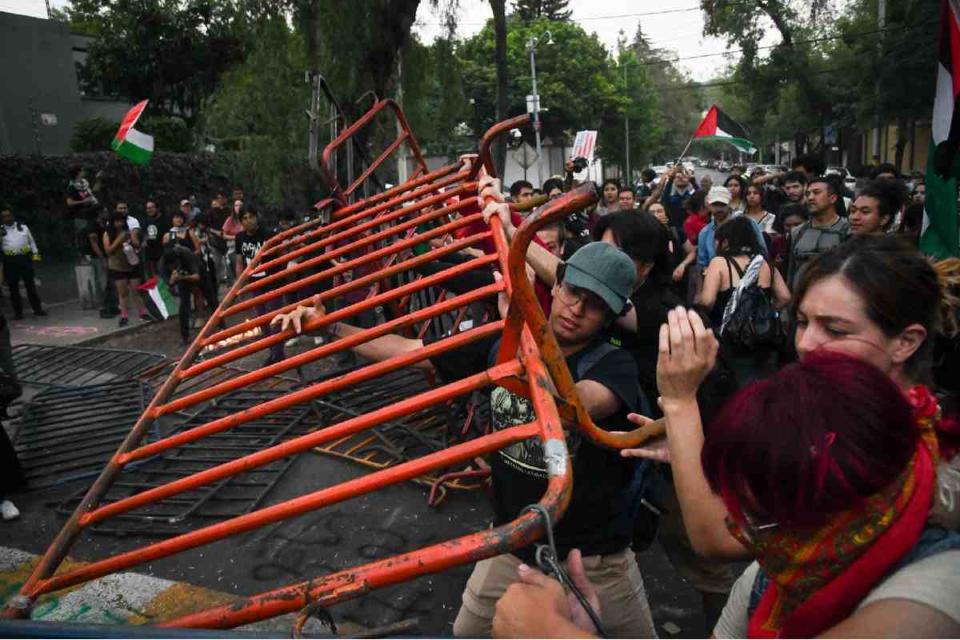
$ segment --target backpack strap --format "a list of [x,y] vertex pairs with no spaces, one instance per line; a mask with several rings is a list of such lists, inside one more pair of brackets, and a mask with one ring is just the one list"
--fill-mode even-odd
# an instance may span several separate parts
[[576,377],[578,381],[584,379],[587,373],[607,355],[619,348],[605,341],[599,343],[585,355],[581,357],[577,364]]

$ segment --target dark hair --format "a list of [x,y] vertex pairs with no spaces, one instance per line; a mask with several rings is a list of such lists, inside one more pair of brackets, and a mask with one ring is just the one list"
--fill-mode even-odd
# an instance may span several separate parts
[[593,239],[599,241],[608,229],[612,232],[618,247],[632,259],[653,263],[653,267],[648,276],[649,280],[668,285],[672,282],[672,270],[669,249],[670,236],[668,230],[649,212],[620,211],[601,217],[597,222],[593,231]]
[[280,211],[279,217],[280,220],[292,222],[296,221],[296,214],[291,208],[285,208]]
[[603,181],[601,188],[601,193],[603,189],[604,190],[607,185],[612,185],[616,187],[619,191],[621,184],[619,180],[614,178],[608,178]]
[[127,230],[127,215],[114,211],[109,213],[109,223],[106,228],[107,235],[112,240],[119,234],[115,227],[115,222],[119,221],[123,222],[123,228]]
[[241,219],[245,216],[249,214],[259,218],[259,213],[257,209],[252,205],[245,205],[239,215]]
[[895,177],[899,177],[899,172],[895,166],[891,163],[888,162],[879,164],[876,168],[872,173],[875,178],[878,174],[889,173]]
[[511,197],[515,198],[519,195],[520,191],[524,188],[528,188],[533,189],[533,184],[526,180],[517,180],[511,184],[509,191]]
[[210,214],[204,212],[200,212],[194,219],[194,224],[196,225],[203,224],[210,227],[211,222],[211,218]]
[[[727,403],[707,430],[702,453],[703,471],[713,491],[720,494],[732,512],[756,517],[758,524],[777,523],[787,527],[813,528],[824,524],[832,515],[854,507],[892,483],[906,467],[915,451],[918,436],[909,402],[890,377],[868,363],[845,354],[825,351],[813,354],[740,391]],[[773,423],[791,425],[783,429],[769,428]]]
[[807,207],[801,203],[790,203],[783,206],[777,216],[774,222],[774,230],[780,233],[785,233],[785,228],[784,224],[787,218],[794,216],[800,217],[806,222],[809,218],[809,213]]
[[704,209],[707,193],[701,189],[694,192],[686,201],[684,205],[686,211],[694,213],[698,213]]
[[178,245],[171,243],[163,247],[162,259],[165,267],[170,267],[174,265],[179,265],[181,260],[177,250]]
[[791,163],[791,168],[796,169],[801,166],[808,170],[808,172],[814,175],[820,175],[824,173],[825,169],[824,163],[821,157],[813,154],[805,154],[794,159]]
[[626,186],[621,186],[618,191],[618,193],[629,192],[630,192],[635,198],[636,194],[633,188],[625,185]]
[[752,188],[758,192],[761,197],[761,205],[762,207],[763,188],[759,185],[751,182],[746,185],[743,190],[743,198],[745,202],[746,196],[748,191]]
[[874,179],[865,184],[859,195],[873,198],[878,202],[880,216],[889,218],[886,224],[883,229],[888,230],[896,215],[907,201],[908,197],[906,186],[901,180],[881,179]]
[[71,165],[68,169],[67,173],[69,180],[75,180],[81,171],[83,171],[83,167],[79,165]]
[[[733,257],[743,255],[752,257],[761,253],[763,249],[753,227],[752,221],[744,216],[735,216],[716,228],[715,239],[718,247],[717,254],[724,257]],[[725,242],[727,248],[722,248]]]
[[0,212],[7,211],[11,211],[12,213],[12,207],[7,204],[9,203],[4,202],[0,202]]
[[814,284],[831,276],[840,275],[858,291],[865,304],[865,314],[887,336],[894,337],[910,325],[919,324],[927,330],[928,335],[923,344],[905,364],[905,369],[911,376],[925,378],[929,368],[933,342],[942,325],[942,293],[937,274],[932,265],[913,246],[897,235],[873,234],[864,236],[854,236],[842,244],[817,256],[802,271],[793,296],[794,310],[798,309],[808,291]]
[[910,234],[918,232],[922,229],[922,225],[924,212],[924,204],[916,202],[907,206],[904,211],[898,231],[903,234]]
[[741,199],[745,193],[746,181],[741,177],[734,175],[730,175],[723,181],[723,186],[725,187],[732,181],[736,181],[740,187]]
[[808,182],[808,186],[817,183],[822,183],[827,186],[827,190],[830,195],[837,196],[839,203],[841,199],[842,190],[839,184],[839,181],[835,175],[817,175]]
[[555,178],[551,178],[543,182],[542,189],[543,193],[547,194],[554,189],[558,189],[563,190],[563,183],[561,179]]
[[170,215],[170,219],[172,223],[174,218],[178,217],[182,218],[186,223],[187,219],[187,215],[178,208],[174,209]]
[[807,177],[805,173],[800,171],[795,170],[791,170],[784,175],[783,180],[783,184],[794,182],[803,185],[807,185]]
[[644,182],[649,182],[655,179],[657,176],[656,172],[652,168],[648,168],[641,171],[641,177]]

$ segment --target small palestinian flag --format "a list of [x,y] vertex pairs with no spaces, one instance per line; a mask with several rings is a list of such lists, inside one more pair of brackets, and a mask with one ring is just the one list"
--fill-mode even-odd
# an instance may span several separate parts
[[719,140],[729,143],[744,153],[751,154],[755,153],[756,149],[751,141],[747,138],[747,134],[744,128],[719,109],[716,105],[712,105],[708,111],[705,117],[693,135],[693,140]]
[[154,137],[136,130],[134,126],[147,106],[148,100],[143,100],[132,108],[125,116],[116,135],[111,144],[111,148],[120,155],[134,163],[141,164],[148,164],[154,149]]
[[147,303],[148,310],[153,317],[158,320],[164,320],[178,312],[178,302],[165,281],[154,276],[143,284],[137,288],[145,295]]
[[932,137],[926,171],[926,190],[925,207],[920,243],[921,251],[940,259],[960,255],[960,238],[958,234],[956,177],[960,174],[960,153],[960,110],[957,103],[960,95],[960,0],[942,0],[941,11],[937,81],[931,131]]

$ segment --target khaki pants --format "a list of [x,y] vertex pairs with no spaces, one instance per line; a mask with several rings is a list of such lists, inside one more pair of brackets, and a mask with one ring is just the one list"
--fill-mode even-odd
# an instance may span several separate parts
[[[655,638],[656,634],[639,569],[632,551],[628,549],[612,555],[583,557],[586,575],[597,589],[601,607],[601,618],[605,631],[612,637]],[[496,603],[510,585],[517,580],[516,568],[522,562],[514,555],[506,554],[478,562],[468,581],[462,597],[463,603],[452,628],[456,637],[490,637],[492,630],[492,623]]]

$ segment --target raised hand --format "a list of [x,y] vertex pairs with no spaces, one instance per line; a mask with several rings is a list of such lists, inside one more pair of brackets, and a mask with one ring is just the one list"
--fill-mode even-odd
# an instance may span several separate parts
[[312,306],[299,305],[295,310],[285,314],[279,314],[272,319],[271,326],[280,326],[280,331],[285,331],[288,327],[292,326],[296,334],[301,334],[305,323],[323,318],[326,314],[319,295],[315,295],[312,301]]
[[711,329],[705,327],[699,315],[695,311],[680,306],[668,312],[668,320],[660,329],[657,371],[657,383],[662,402],[694,399],[700,385],[708,373],[715,365],[719,344]]

